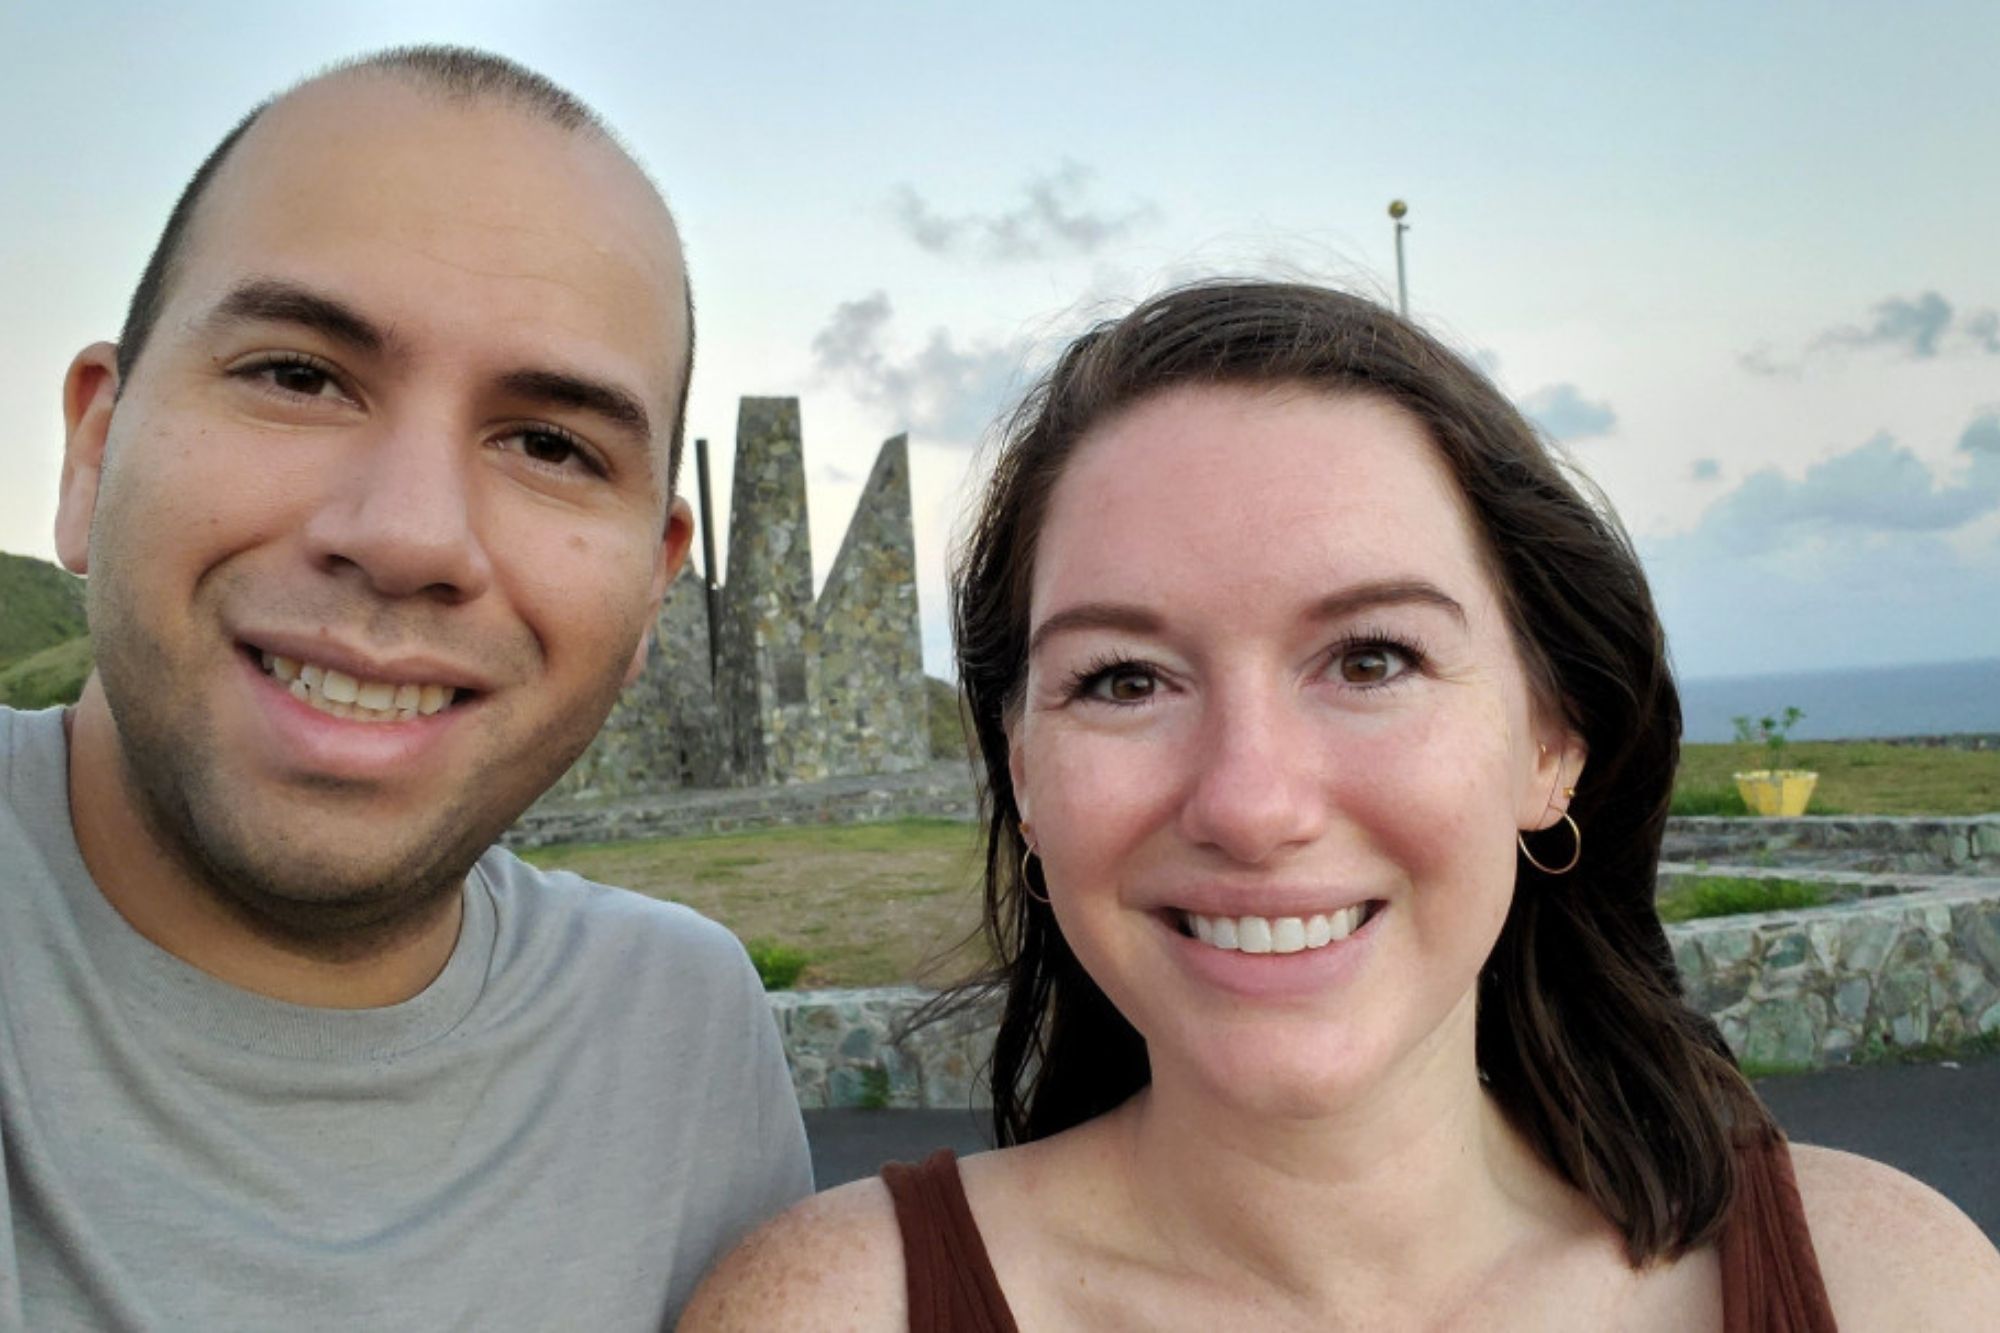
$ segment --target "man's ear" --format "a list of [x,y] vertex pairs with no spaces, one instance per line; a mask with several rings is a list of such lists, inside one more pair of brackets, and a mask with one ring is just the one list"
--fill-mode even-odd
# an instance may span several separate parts
[[662,606],[688,556],[694,529],[693,513],[684,498],[676,497],[670,503],[661,544],[656,553],[652,582],[650,586],[646,629],[635,649],[623,683],[628,687],[637,681],[645,669],[653,631]]
[[61,471],[55,533],[58,556],[65,567],[77,574],[88,574],[90,533],[103,469],[108,436],[119,387],[116,344],[101,341],[83,349],[71,362],[64,381],[65,454]]

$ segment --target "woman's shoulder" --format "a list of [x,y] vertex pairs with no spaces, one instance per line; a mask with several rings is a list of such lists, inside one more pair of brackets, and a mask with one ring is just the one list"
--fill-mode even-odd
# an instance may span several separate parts
[[752,1233],[704,1279],[677,1327],[685,1333],[808,1330],[901,1330],[908,1327],[902,1241],[893,1201],[881,1178],[870,1178],[831,1189],[803,1201]]
[[2000,1327],[2000,1251],[1960,1209],[1932,1188],[1885,1164],[1842,1151],[1793,1144],[1792,1161],[1814,1249],[1836,1318],[1842,1327]]

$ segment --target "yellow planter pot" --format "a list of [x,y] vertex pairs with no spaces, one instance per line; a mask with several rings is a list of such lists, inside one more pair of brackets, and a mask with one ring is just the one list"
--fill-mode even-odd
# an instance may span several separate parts
[[1798,816],[1805,812],[1818,778],[1817,772],[1794,770],[1736,772],[1733,776],[1743,800],[1752,812],[1760,816]]

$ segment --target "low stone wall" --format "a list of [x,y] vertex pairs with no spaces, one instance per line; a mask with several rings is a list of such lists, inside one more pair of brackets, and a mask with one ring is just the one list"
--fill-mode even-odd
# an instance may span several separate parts
[[768,997],[783,1038],[797,1096],[806,1109],[865,1106],[952,1109],[991,1106],[986,1067],[998,1018],[997,997],[969,1005],[958,1012],[910,1031],[909,1022],[937,993],[911,986],[872,989],[775,992]]
[[[1733,1049],[1753,1070],[1838,1064],[1873,1050],[1950,1042],[2000,1030],[2000,878],[1798,875],[1797,870],[1749,870],[1730,873],[1782,874],[1844,884],[1855,900],[1809,910],[1715,918],[1669,926],[1669,939],[1691,1003],[1715,1018]],[[907,1032],[904,1027],[933,993],[913,988],[772,994],[801,1103],[809,1108],[875,1105],[958,1109],[991,1105],[983,1074],[998,1010],[992,1003],[969,1008],[943,1023]]]
[[1990,733],[1959,733],[1961,734],[1907,736],[1875,738],[1858,738],[1850,743],[1875,743],[1917,748],[1981,751],[2000,750],[2000,734]]
[[683,790],[618,801],[546,800],[529,809],[502,837],[501,844],[517,850],[559,843],[602,842],[721,833],[757,828],[822,823],[849,824],[918,817],[972,820],[977,812],[976,791],[968,763],[946,760],[912,772],[829,779],[807,784],[735,789]]
[[1868,872],[2000,876],[2000,815],[1960,817],[1861,817],[1813,816],[1794,818],[1683,817],[1670,820],[1665,840],[1664,857],[1675,863],[1711,863],[1717,866],[1768,865]]

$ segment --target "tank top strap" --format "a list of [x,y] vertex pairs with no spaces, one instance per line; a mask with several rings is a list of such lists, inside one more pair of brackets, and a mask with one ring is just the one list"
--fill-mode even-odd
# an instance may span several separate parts
[[1773,1134],[1740,1145],[1738,1195],[1718,1240],[1724,1301],[1724,1333],[1836,1333],[1836,1326],[1809,1232],[1788,1145],[1782,1135]]
[[880,1175],[893,1200],[903,1245],[911,1333],[1019,1333],[966,1198],[955,1154],[942,1148],[918,1165],[895,1163],[885,1166]]

